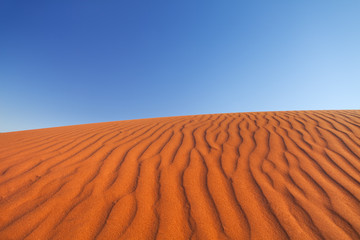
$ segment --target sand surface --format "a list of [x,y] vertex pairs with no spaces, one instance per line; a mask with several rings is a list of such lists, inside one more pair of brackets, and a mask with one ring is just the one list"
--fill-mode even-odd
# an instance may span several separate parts
[[0,239],[213,239],[360,239],[360,111],[356,110],[340,111],[302,111],[218,114],[135,120],[81,125],[7,133],[0,133]]

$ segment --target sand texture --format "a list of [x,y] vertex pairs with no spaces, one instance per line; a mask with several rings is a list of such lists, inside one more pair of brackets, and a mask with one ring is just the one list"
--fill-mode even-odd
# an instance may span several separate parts
[[360,110],[345,110],[341,111],[299,111],[217,114],[147,119],[91,124],[6,133],[0,133],[0,239],[214,239],[360,239]]

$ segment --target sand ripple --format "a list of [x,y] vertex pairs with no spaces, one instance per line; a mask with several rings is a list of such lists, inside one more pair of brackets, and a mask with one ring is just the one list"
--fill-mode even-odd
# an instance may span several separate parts
[[325,239],[360,239],[360,111],[356,110],[338,111],[302,111],[217,114],[136,120],[62,127],[0,134],[0,239]]

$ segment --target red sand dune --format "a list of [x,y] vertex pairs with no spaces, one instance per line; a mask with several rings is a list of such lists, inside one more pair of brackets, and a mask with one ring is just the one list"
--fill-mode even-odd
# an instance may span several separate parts
[[162,118],[113,122],[34,130],[0,134],[0,239],[360,239],[360,110],[347,111],[299,111],[219,114]]

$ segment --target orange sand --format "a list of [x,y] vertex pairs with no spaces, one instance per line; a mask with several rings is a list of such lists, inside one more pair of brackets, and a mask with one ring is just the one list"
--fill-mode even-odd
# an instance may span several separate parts
[[25,131],[0,134],[0,239],[259,239],[360,239],[360,110],[346,111],[300,111],[220,114],[148,119],[91,124]]

